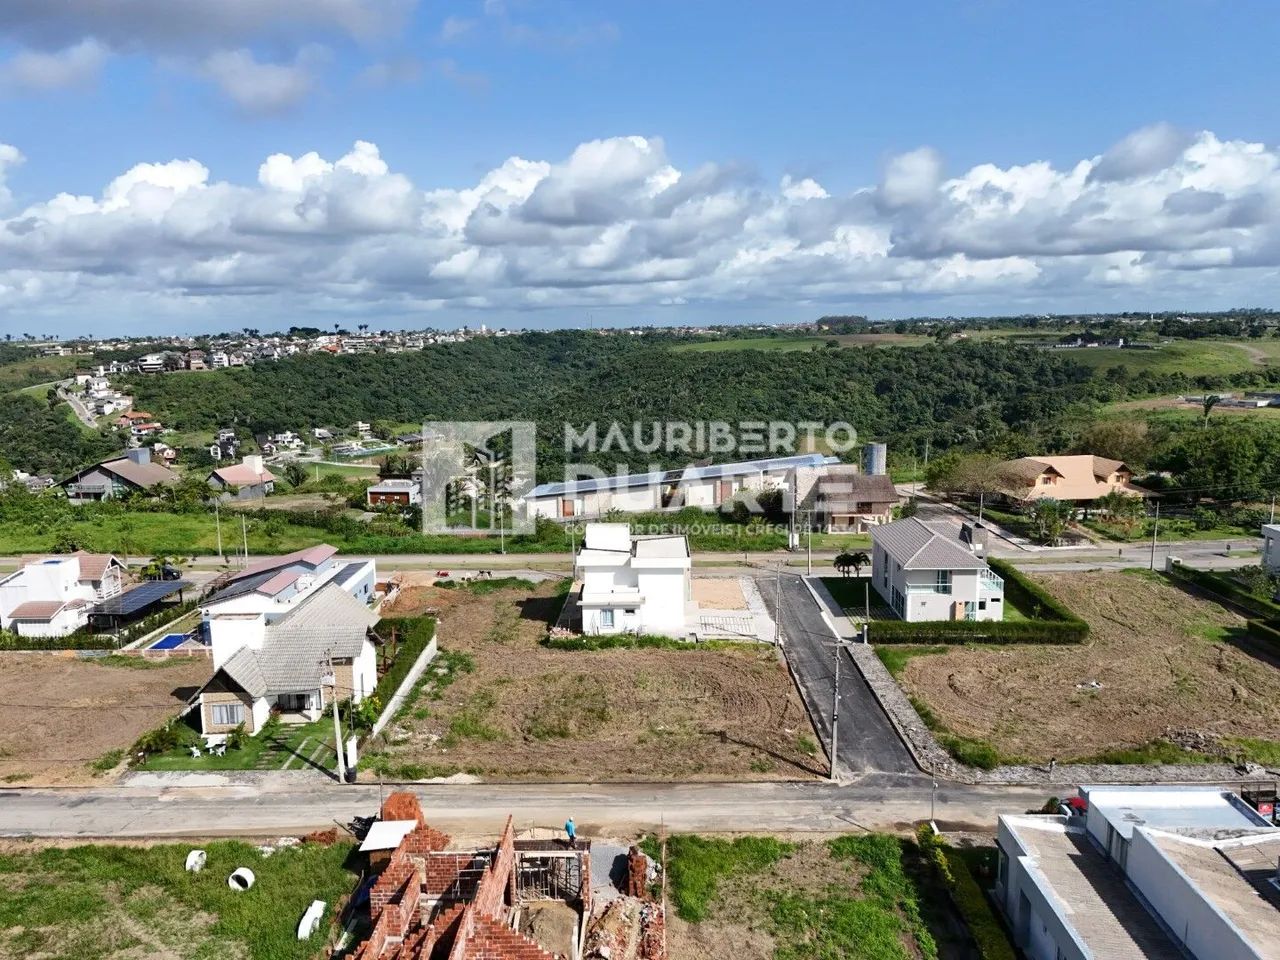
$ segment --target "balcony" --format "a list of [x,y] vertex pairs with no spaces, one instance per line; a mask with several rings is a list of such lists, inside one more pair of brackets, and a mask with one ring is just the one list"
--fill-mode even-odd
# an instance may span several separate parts
[[979,576],[979,588],[982,592],[1003,594],[1004,590],[1004,582],[1003,578],[995,574],[988,569],[981,572]]

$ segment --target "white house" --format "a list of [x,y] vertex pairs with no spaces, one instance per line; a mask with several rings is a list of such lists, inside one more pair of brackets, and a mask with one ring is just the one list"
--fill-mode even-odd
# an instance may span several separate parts
[[1161,960],[1277,960],[1280,956],[1280,891],[1275,884],[1280,848],[1280,830],[1238,797],[1213,786],[1145,787],[1080,787],[1077,803],[1086,810],[1062,816],[1000,816],[998,827],[999,864],[994,893],[1009,922],[1018,946],[1030,960],[1085,960],[1089,958],[1154,958]]
[[0,627],[28,637],[64,637],[87,625],[89,610],[98,602],[119,595],[122,589],[124,565],[115,556],[81,553],[50,557],[29,564],[0,580]]
[[1269,524],[1262,525],[1262,534],[1264,542],[1261,557],[1261,564],[1266,571],[1273,573],[1280,572],[1280,524]]
[[796,467],[815,467],[837,461],[822,454],[805,454],[794,456],[584,479],[538,485],[524,497],[527,515],[563,520],[601,516],[611,511],[642,512],[679,509],[688,506],[712,509],[731,502],[745,493],[775,490],[789,490]]
[[899,617],[910,622],[945,620],[1002,620],[1004,611],[1004,580],[991,571],[978,546],[962,541],[950,526],[930,523],[913,517],[872,527],[872,585]]
[[576,599],[581,611],[581,629],[584,634],[645,633],[685,636],[697,621],[697,604],[691,600],[691,559],[687,539],[682,535],[632,536],[628,524],[592,523],[586,526],[583,543],[575,559],[575,580],[582,582]]
[[301,722],[317,719],[332,697],[359,702],[376,688],[376,651],[369,631],[380,618],[370,607],[377,572],[373,560],[337,561],[335,547],[323,545],[257,563],[239,573],[201,604],[202,628],[212,650],[214,675],[200,693],[201,728],[206,735],[226,733],[243,723],[248,733],[257,733],[272,711],[277,709],[286,720]]

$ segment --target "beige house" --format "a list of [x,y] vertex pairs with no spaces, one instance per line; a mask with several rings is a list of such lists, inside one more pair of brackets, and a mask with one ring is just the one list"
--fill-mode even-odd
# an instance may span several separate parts
[[1143,497],[1151,496],[1150,492],[1132,483],[1133,471],[1122,461],[1085,454],[1059,456],[1025,457],[1007,461],[1001,465],[1003,494],[1013,501],[1025,504],[1041,499],[1052,499],[1071,502],[1085,508],[1101,497],[1117,492]]

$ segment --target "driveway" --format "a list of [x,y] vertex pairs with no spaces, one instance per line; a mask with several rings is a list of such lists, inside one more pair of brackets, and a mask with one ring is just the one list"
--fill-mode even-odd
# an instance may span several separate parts
[[[824,749],[830,744],[834,672],[834,644],[836,639],[814,599],[798,575],[783,572],[779,584],[771,574],[757,577],[759,589],[774,616],[781,616],[784,651]],[[849,654],[841,652],[837,771],[842,778],[870,773],[893,774],[908,780],[923,776]]]

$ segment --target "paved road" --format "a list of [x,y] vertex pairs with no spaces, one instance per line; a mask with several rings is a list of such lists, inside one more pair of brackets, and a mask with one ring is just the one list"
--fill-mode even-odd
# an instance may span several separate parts
[[[780,605],[784,650],[824,748],[830,743],[834,683],[836,639],[813,598],[799,576],[783,572],[779,586],[775,578],[761,575],[757,584],[774,618]],[[870,771],[909,776],[923,776],[848,653],[841,651],[840,672],[841,681],[837,748],[838,758],[837,772],[842,778]]]
[[[431,823],[459,837],[495,834],[508,814],[514,814],[518,827],[555,827],[572,814],[582,834],[626,836],[663,826],[676,831],[848,832],[855,829],[897,829],[930,816],[931,781],[893,777],[868,777],[857,783],[839,786],[822,783],[704,784],[529,785],[428,785],[414,788]],[[133,837],[263,835],[299,832],[373,813],[378,805],[378,786],[336,786],[280,777],[276,787],[153,788],[118,787],[94,790],[0,790],[0,836]],[[1000,813],[1019,812],[1042,805],[1049,788],[986,788],[938,784],[935,816],[946,829],[991,829]]]

